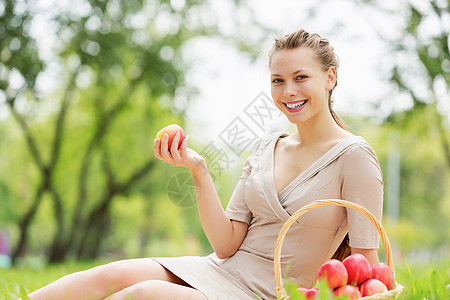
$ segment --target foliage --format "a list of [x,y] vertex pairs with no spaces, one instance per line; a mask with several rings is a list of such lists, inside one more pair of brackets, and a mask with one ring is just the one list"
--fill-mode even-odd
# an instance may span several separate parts
[[[441,260],[421,261],[409,262],[409,265],[406,260],[396,263],[396,281],[404,286],[403,292],[400,295],[399,299],[450,299],[450,262],[448,258]],[[18,269],[0,270],[0,299],[5,300],[16,299],[20,292],[21,286],[28,292],[34,290],[67,274],[87,269],[94,266],[108,262],[106,261],[88,261],[86,262],[70,262],[44,267],[32,267],[32,264],[28,264],[22,268]],[[296,293],[296,287],[295,283],[287,281],[285,289],[293,295],[292,299],[302,299],[300,295]],[[329,299],[327,295],[322,295],[320,299]]]
[[[407,251],[417,248],[434,248],[444,245],[448,245],[450,212],[448,208],[450,201],[450,133],[448,104],[450,99],[450,65],[449,38],[450,28],[446,20],[450,17],[450,2],[432,0],[423,2],[409,1],[397,3],[394,10],[385,9],[389,15],[401,16],[399,21],[403,29],[392,38],[385,38],[386,47],[390,50],[392,61],[388,66],[389,80],[397,89],[397,93],[380,100],[378,107],[391,110],[388,116],[384,119],[381,128],[372,134],[373,142],[383,168],[387,169],[387,154],[393,146],[386,142],[392,131],[396,134],[397,140],[394,145],[400,152],[400,223],[388,222],[387,230],[399,244],[400,250]],[[397,98],[404,99],[410,99],[410,107],[400,110],[396,109]],[[383,4],[375,1],[365,1],[379,10],[383,10]],[[384,199],[390,201],[389,196]],[[380,32],[381,37],[386,35]],[[390,190],[389,184],[385,187]]]
[[[200,224],[195,205],[188,207],[178,207],[167,199],[167,180],[184,171],[152,160],[153,135],[164,125],[172,123],[184,124],[185,112],[196,89],[187,83],[186,77],[192,65],[183,54],[192,41],[203,36],[219,37],[256,58],[261,40],[266,38],[269,30],[249,19],[237,18],[236,29],[225,34],[220,31],[220,24],[208,17],[210,8],[208,1],[186,1],[184,6],[176,6],[176,1],[80,1],[83,11],[72,7],[52,11],[51,19],[53,31],[43,44],[30,33],[36,19],[42,13],[27,1],[5,1],[0,1],[4,8],[0,13],[0,117],[9,109],[8,117],[0,120],[0,202],[0,228],[7,228],[11,233],[15,256],[47,256],[49,261],[105,255],[125,256],[205,254],[211,250]],[[385,175],[389,149],[388,136],[392,131],[399,132],[401,156],[401,182],[400,219],[397,224],[386,223],[388,234],[403,253],[418,248],[433,248],[447,244],[450,238],[449,143],[449,128],[443,103],[448,102],[450,58],[448,48],[448,29],[444,23],[449,14],[449,4],[444,1],[430,1],[422,7],[411,1],[403,8],[407,13],[402,34],[394,41],[388,40],[396,63],[390,71],[390,81],[411,99],[411,109],[392,112],[382,123],[347,115],[354,132],[366,138],[376,151]],[[230,179],[223,175],[217,183],[219,195],[225,204],[229,198]],[[422,29],[430,20],[442,26],[430,36]],[[380,106],[386,107],[393,103],[392,98],[380,99]],[[244,1],[235,1],[236,11],[247,8]],[[256,32],[263,33],[258,37],[248,35]],[[190,145],[195,149],[201,149],[203,145]]]
[[[449,41],[450,29],[446,21],[450,16],[450,2],[431,0],[421,5],[413,1],[406,1],[405,6],[401,7],[406,13],[403,22],[403,29],[395,40],[386,40],[386,45],[391,48],[394,62],[390,71],[390,80],[400,91],[410,97],[412,104],[409,109],[401,111],[393,111],[385,121],[398,124],[400,128],[408,130],[412,122],[420,122],[428,125],[423,128],[434,135],[440,142],[440,147],[445,159],[446,166],[450,170],[450,146],[448,110],[445,105],[449,102],[450,82],[450,60]],[[424,109],[431,113],[429,120],[421,120]],[[390,105],[386,103],[392,99],[386,99],[385,104]]]
[[[0,121],[1,153],[0,195],[4,211],[0,217],[0,224],[7,225],[12,234],[14,262],[28,253],[46,254],[50,262],[62,261],[68,256],[94,258],[105,252],[122,252],[121,245],[126,239],[139,246],[132,247],[131,253],[144,253],[147,245],[152,239],[170,234],[181,244],[187,230],[198,231],[198,222],[183,224],[196,213],[194,209],[183,209],[158,202],[167,201],[167,180],[181,170],[161,165],[152,155],[153,137],[160,128],[173,122],[183,126],[185,112],[196,89],[185,81],[190,65],[183,52],[195,38],[219,35],[219,23],[207,17],[211,4],[202,0],[178,3],[173,1],[143,1],[101,0],[79,1],[68,7],[55,6],[48,10],[35,3],[5,0],[1,2],[0,19],[0,110],[9,109],[9,117]],[[252,54],[258,43],[258,37],[251,39],[252,46],[247,45],[247,32],[236,34],[222,35],[223,39]],[[34,27],[46,16],[52,26],[44,38],[38,39],[33,33]],[[174,212],[168,220],[151,221],[158,218],[163,205],[166,209]],[[260,27],[249,21],[248,26]],[[184,213],[185,220],[176,217]]]
[[[424,249],[434,249],[447,245],[450,239],[449,230],[445,229],[450,227],[450,213],[448,206],[450,199],[448,184],[450,177],[439,139],[435,137],[440,136],[435,127],[430,129],[429,125],[434,116],[433,107],[423,107],[420,114],[398,123],[387,122],[380,124],[369,118],[353,116],[344,116],[352,132],[362,136],[367,140],[376,152],[383,173],[384,189],[384,210],[383,225],[390,239],[395,245],[396,250],[405,253],[413,250]],[[387,204],[390,200],[388,191],[391,187],[388,178],[388,153],[396,149],[400,152],[400,190],[399,217],[398,221],[391,220],[387,213]],[[394,142],[392,138],[393,132],[395,137]]]

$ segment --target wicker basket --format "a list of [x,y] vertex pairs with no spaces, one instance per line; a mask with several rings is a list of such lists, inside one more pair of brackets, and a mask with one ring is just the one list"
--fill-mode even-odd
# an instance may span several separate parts
[[[277,289],[277,294],[278,298],[283,300],[289,298],[286,293],[283,284],[283,280],[281,272],[281,263],[280,261],[282,244],[289,228],[297,219],[305,213],[315,208],[335,205],[350,208],[362,213],[375,225],[381,237],[385,248],[387,264],[392,270],[395,278],[395,271],[393,263],[391,246],[390,245],[389,240],[382,226],[378,220],[370,211],[359,205],[348,201],[336,199],[328,199],[326,200],[317,200],[303,207],[294,213],[285,223],[281,229],[275,246],[274,261],[274,267]],[[393,289],[386,292],[360,298],[361,299],[396,299],[404,287],[395,281]]]

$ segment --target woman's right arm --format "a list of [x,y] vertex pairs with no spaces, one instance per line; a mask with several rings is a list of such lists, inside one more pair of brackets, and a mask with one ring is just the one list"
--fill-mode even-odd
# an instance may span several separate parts
[[225,258],[234,254],[239,248],[247,232],[248,226],[246,223],[229,219],[225,213],[215,188],[204,158],[191,149],[187,148],[188,136],[184,139],[179,150],[175,147],[178,145],[179,135],[177,134],[173,141],[170,151],[168,149],[168,137],[166,134],[162,140],[156,139],[154,146],[155,157],[175,166],[180,166],[189,168],[192,174],[197,197],[200,219],[205,233],[218,258]]

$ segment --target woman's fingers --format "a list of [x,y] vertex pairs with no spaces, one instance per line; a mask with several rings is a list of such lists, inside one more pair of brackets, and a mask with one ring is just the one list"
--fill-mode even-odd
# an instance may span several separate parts
[[181,133],[177,132],[172,142],[172,143],[170,151],[175,162],[180,161],[181,159],[180,153],[178,149],[178,146],[180,138],[180,134]]
[[187,135],[182,142],[180,149],[180,154],[183,155],[187,153],[187,147],[189,136],[190,135]]
[[161,154],[165,161],[169,163],[172,163],[172,156],[168,148],[168,143],[169,137],[167,133],[165,133],[162,139],[161,148]]
[[159,159],[162,159],[160,148],[161,148],[161,142],[159,138],[156,138],[154,141],[154,156]]

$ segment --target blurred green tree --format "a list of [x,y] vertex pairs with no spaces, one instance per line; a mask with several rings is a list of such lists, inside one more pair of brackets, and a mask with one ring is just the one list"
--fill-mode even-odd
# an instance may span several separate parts
[[[209,9],[208,2],[203,0],[189,1],[93,0],[76,2],[70,7],[55,6],[42,11],[34,1],[1,0],[0,8],[0,110],[7,108],[18,126],[12,128],[21,130],[27,152],[19,151],[22,163],[16,162],[14,167],[27,175],[26,190],[34,192],[20,194],[17,179],[6,175],[1,178],[15,193],[21,204],[17,219],[19,229],[18,239],[13,251],[13,260],[25,255],[29,241],[31,226],[44,197],[51,199],[55,223],[55,228],[48,252],[48,262],[60,262],[71,254],[79,258],[96,258],[100,253],[105,234],[111,222],[111,205],[118,196],[126,196],[134,191],[149,197],[149,187],[140,184],[144,178],[148,179],[156,164],[152,154],[153,137],[162,124],[177,122],[183,125],[183,117],[190,98],[195,92],[195,88],[186,84],[185,75],[190,66],[183,57],[184,47],[194,38],[204,36],[219,36],[255,57],[258,49],[258,36],[249,39],[246,32],[221,34],[217,20],[208,16]],[[32,33],[45,14],[48,18],[53,30],[46,33],[51,44],[45,44],[47,40],[38,41]],[[50,93],[47,89],[50,81],[58,86]],[[251,26],[261,29],[262,25],[251,19]],[[260,30],[261,41],[268,30]],[[236,10],[241,1],[235,1]]]
[[419,118],[428,111],[433,114],[432,121],[427,124],[430,131],[438,131],[442,152],[450,172],[450,147],[448,121],[448,109],[450,85],[450,61],[449,40],[450,28],[447,23],[450,16],[450,2],[433,0],[420,5],[412,1],[408,1],[406,5],[406,16],[402,33],[396,41],[389,41],[393,48],[396,62],[391,69],[391,81],[398,87],[400,91],[409,94],[413,104],[410,109],[397,113],[393,113],[387,118],[387,122],[404,122],[408,123],[410,118]]
[[[392,109],[383,121],[380,133],[385,144],[391,131],[398,131],[398,145],[401,155],[400,178],[400,216],[399,231],[409,228],[415,228],[415,232],[410,232],[416,239],[415,247],[433,247],[448,244],[448,230],[441,230],[450,226],[448,205],[450,198],[449,182],[450,178],[450,129],[449,125],[450,81],[450,64],[449,39],[450,29],[448,21],[450,17],[450,2],[437,0],[423,1],[406,1],[385,7],[378,1],[364,0],[364,2],[384,12],[400,21],[402,31],[388,34],[380,32],[380,36],[385,39],[385,44],[389,51],[392,64],[388,66],[389,80],[396,89],[395,97],[384,97],[376,106],[384,110],[395,107],[396,99],[409,99],[411,104],[406,108]],[[380,159],[386,161],[387,153],[380,152]],[[381,146],[388,151],[389,145]],[[409,223],[411,227],[404,226]],[[396,37],[392,38],[393,33]]]

